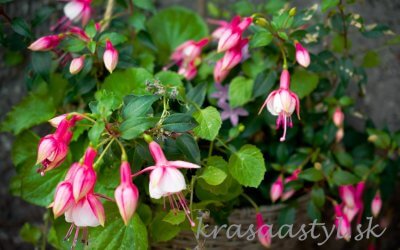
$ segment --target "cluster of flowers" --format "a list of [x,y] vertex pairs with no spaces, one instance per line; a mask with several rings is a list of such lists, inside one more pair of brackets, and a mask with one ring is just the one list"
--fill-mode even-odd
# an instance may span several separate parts
[[[351,234],[351,223],[357,214],[358,215],[357,224],[359,224],[361,220],[364,209],[364,205],[362,197],[365,187],[365,183],[363,180],[354,186],[350,185],[339,186],[339,195],[343,203],[339,204],[333,202],[335,213],[335,224],[338,229],[340,229],[340,234],[345,240],[350,240]],[[378,216],[382,206],[382,201],[378,190],[372,201],[371,206],[371,211],[373,216],[376,217]]]
[[[112,201],[114,200],[101,194],[93,193],[96,182],[95,159],[98,151],[89,145],[82,160],[71,165],[63,181],[59,183],[56,189],[53,202],[51,205],[55,218],[64,214],[67,222],[72,224],[67,233],[66,239],[70,237],[74,228],[76,227],[72,248],[76,245],[80,229],[84,232],[82,241],[87,243],[87,227],[105,226],[105,214],[103,206],[99,198],[104,198]],[[201,168],[198,165],[183,161],[168,161],[165,156],[160,145],[147,136],[144,136],[149,143],[149,150],[156,164],[146,168],[133,175],[124,150],[121,143],[122,157],[120,168],[120,185],[115,189],[114,197],[124,223],[128,224],[136,209],[139,197],[138,188],[132,183],[132,178],[146,172],[150,172],[149,191],[150,197],[155,199],[168,198],[172,209],[183,209],[193,227],[195,224],[191,218],[189,209],[182,191],[186,189],[185,177],[177,168]],[[77,122],[86,116],[68,114],[56,117],[49,121],[53,126],[57,127],[55,133],[44,137],[39,141],[37,164],[41,165],[38,171],[42,174],[61,165],[68,152],[68,146],[73,134],[71,130]]]
[[[64,38],[71,36],[78,38],[87,43],[92,41],[82,28],[76,26],[72,26],[72,22],[82,21],[82,25],[85,26],[88,22],[90,18],[92,10],[91,5],[91,0],[73,0],[65,5],[64,10],[65,15],[52,30],[62,30],[59,34],[43,36],[32,43],[28,48],[33,51],[47,51],[55,49]],[[106,68],[111,74],[116,67],[118,62],[118,52],[113,45],[108,39],[106,42],[105,49],[103,56],[103,61]],[[83,55],[76,57],[71,60],[69,70],[71,74],[78,74],[83,69],[86,55]],[[95,27],[97,32],[99,32],[101,28],[100,24],[96,22]],[[63,58],[70,58],[69,56]]]

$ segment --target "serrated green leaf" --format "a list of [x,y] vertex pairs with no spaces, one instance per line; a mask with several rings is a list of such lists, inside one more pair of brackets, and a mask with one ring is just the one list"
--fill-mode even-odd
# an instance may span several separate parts
[[229,172],[231,173],[232,177],[236,179],[241,185],[251,187],[258,187],[263,179],[265,174],[266,170],[264,159],[262,154],[260,150],[256,147],[252,145],[244,145],[240,150],[232,154],[229,160]]
[[220,128],[222,124],[222,120],[221,119],[220,114],[216,108],[210,106],[204,109],[196,111],[193,115],[193,116],[199,125],[193,130],[196,135],[204,139],[211,141],[215,139],[218,134]]
[[204,179],[209,185],[213,185],[213,186],[221,184],[226,178],[228,174],[219,168],[211,166],[209,166],[205,168],[203,172],[203,173],[198,177]]
[[247,79],[244,77],[240,76],[233,79],[229,86],[229,93],[228,91],[230,105],[233,107],[243,106],[245,104],[251,99],[253,91],[253,82],[255,82],[251,79]]
[[180,231],[180,230],[179,226],[173,225],[164,221],[163,220],[166,214],[165,212],[163,213],[158,213],[150,225],[150,232],[153,242],[164,242],[170,240],[176,236]]
[[120,127],[121,133],[121,137],[127,140],[130,140],[135,138],[139,136],[145,131],[155,126],[156,123],[158,122],[159,118],[153,117],[132,117],[122,123]]
[[270,32],[265,30],[261,30],[254,34],[250,41],[250,47],[253,48],[261,47],[269,45],[272,41],[273,40],[273,36]]
[[301,69],[302,70],[296,70],[292,76],[291,90],[298,95],[299,98],[301,99],[309,95],[317,88],[319,80],[319,76],[314,73]]
[[95,147],[98,145],[99,141],[100,138],[103,131],[104,131],[105,125],[103,121],[97,121],[89,131],[88,136],[90,140],[90,141]]

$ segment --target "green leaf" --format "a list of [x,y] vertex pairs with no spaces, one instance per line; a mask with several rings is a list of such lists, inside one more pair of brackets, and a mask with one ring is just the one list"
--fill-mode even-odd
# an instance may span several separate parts
[[41,231],[38,227],[34,226],[33,226],[29,223],[25,223],[22,227],[19,232],[19,234],[23,240],[24,241],[32,244],[35,245],[37,244],[41,236]]
[[261,31],[256,32],[250,41],[250,46],[251,48],[255,48],[269,45],[272,41],[273,40],[273,36],[269,31],[263,30],[259,30]]
[[329,9],[334,7],[338,5],[340,1],[341,0],[322,0],[322,11],[325,12]]
[[107,90],[114,93],[118,97],[122,99],[125,96],[131,94],[139,95],[148,94],[148,92],[146,89],[146,80],[151,80],[153,77],[149,72],[142,68],[130,68],[124,71],[118,71],[108,76],[105,80],[103,84],[103,89]]
[[85,32],[88,37],[92,38],[96,35],[97,31],[95,25],[95,23],[92,19],[86,26],[85,28]]
[[305,180],[312,181],[314,182],[322,180],[324,177],[323,172],[314,168],[310,168],[303,171],[299,174],[299,178],[301,178]]
[[154,4],[152,0],[130,0],[134,5],[142,9],[151,11],[155,10],[155,8]]
[[325,194],[323,189],[317,186],[313,186],[311,194],[312,200],[316,206],[322,208],[325,202]]
[[336,160],[337,158],[338,163],[342,166],[344,166],[348,168],[352,168],[353,166],[353,159],[351,155],[345,152],[336,152],[334,153]]
[[168,241],[175,237],[180,231],[180,230],[179,226],[173,225],[163,220],[166,214],[165,212],[160,212],[155,217],[150,225],[150,231],[153,242],[163,242]]
[[162,84],[163,85],[171,88],[172,87],[182,87],[183,85],[182,80],[182,76],[176,73],[177,72],[167,71],[161,71],[155,75],[155,78],[159,80]]
[[193,116],[198,123],[199,125],[193,130],[195,134],[201,138],[211,141],[215,139],[218,134],[220,128],[222,124],[222,120],[221,119],[220,114],[216,108],[210,106],[204,109],[199,110],[194,113]]
[[170,210],[168,214],[163,218],[163,221],[168,223],[172,225],[178,225],[184,222],[186,217],[185,212],[182,211]]
[[368,141],[369,141],[373,143],[376,147],[383,149],[387,149],[389,148],[391,143],[391,139],[388,133],[375,129],[368,128],[367,130],[368,136],[369,134]]
[[151,108],[152,104],[159,99],[159,96],[155,95],[150,95],[140,96],[130,95],[125,98],[125,104],[122,110],[122,114],[124,118],[125,119],[129,119],[128,118],[133,116],[137,117],[142,116],[148,113],[148,112]]
[[198,40],[208,35],[208,30],[207,25],[199,15],[192,11],[179,7],[173,7],[171,8],[163,9],[147,21],[148,30],[158,50],[158,54],[160,59],[160,63],[162,64],[167,62],[172,51],[181,44],[191,39]]
[[190,115],[182,113],[174,113],[166,118],[164,121],[162,126],[165,130],[173,132],[180,132],[178,133],[185,132],[191,130],[196,127],[197,127],[198,124],[194,118]]
[[71,52],[79,52],[86,48],[86,42],[80,39],[76,38],[68,38],[62,41],[62,45],[65,49],[66,51]]
[[102,34],[99,39],[99,43],[104,46],[105,45],[107,40],[110,40],[113,45],[114,46],[118,45],[127,41],[127,37],[119,33],[115,32],[108,32]]
[[309,201],[307,205],[307,213],[310,219],[314,221],[316,219],[317,221],[321,221],[321,213],[318,208],[313,201]]
[[52,56],[51,52],[32,52],[31,55],[31,63],[33,71],[39,75],[45,80],[49,80],[50,73],[52,69]]
[[235,178],[241,185],[251,187],[258,187],[263,179],[265,174],[266,170],[264,159],[262,154],[260,150],[256,147],[252,145],[244,145],[240,150],[232,154],[229,160],[229,170],[233,178]]
[[156,123],[158,122],[159,118],[155,117],[132,117],[122,123],[120,127],[121,133],[121,137],[127,140],[130,140],[135,138],[139,136],[145,131],[155,126]]
[[6,119],[2,122],[1,127],[1,131],[7,131],[15,133],[13,134],[18,134],[25,129],[29,128],[35,125],[45,122],[54,117],[56,110],[53,102],[53,98],[49,98],[46,92],[40,92],[35,92],[31,93],[20,102],[20,103],[13,107],[12,111],[8,113]]
[[[296,212],[296,208],[292,206],[287,206],[281,210],[278,216],[278,224],[281,226],[286,224],[289,225],[293,225],[293,224],[295,220]],[[285,233],[288,229],[288,227],[283,227],[282,232]]]
[[245,77],[239,76],[232,80],[232,81],[229,86],[229,94],[228,92],[230,104],[232,107],[236,107],[241,106],[247,103],[251,99],[253,90],[253,82],[255,82],[251,79],[246,79]]
[[97,121],[94,125],[89,131],[88,136],[90,140],[90,141],[95,147],[98,145],[99,141],[100,138],[103,131],[104,131],[105,125],[103,121]]
[[122,101],[122,99],[117,96],[112,92],[107,91],[103,89],[97,92],[96,91],[95,97],[97,101],[93,103],[90,103],[89,105],[93,113],[99,114],[101,117],[107,120],[108,118],[112,113],[112,111],[116,110],[120,105]]
[[335,184],[339,186],[344,185],[346,185],[355,184],[359,182],[359,180],[356,176],[351,173],[350,172],[339,169],[337,169],[333,174],[333,175],[332,179]]
[[378,53],[374,51],[370,50],[372,51],[368,51],[364,56],[362,65],[367,68],[371,68],[379,66],[381,61]]
[[201,83],[190,89],[187,93],[186,98],[186,102],[188,102],[190,106],[189,107],[189,112],[192,113],[195,109],[196,108],[194,104],[195,104],[200,107],[203,105],[207,91],[207,84],[205,83]]
[[214,185],[212,186],[219,185],[226,179],[227,175],[228,174],[219,168],[213,166],[209,166],[205,168],[203,172],[203,173],[198,177],[203,179],[210,185]]
[[291,90],[297,94],[300,99],[301,99],[310,94],[317,88],[319,80],[319,76],[314,73],[307,71],[303,69],[299,69],[294,72],[294,73],[292,77]]
[[26,37],[31,37],[32,33],[30,28],[27,22],[21,18],[19,17],[15,18],[14,18],[11,23],[11,26],[14,31],[20,35]]
[[89,233],[90,249],[102,249],[106,250],[117,249],[125,250],[132,249],[138,249],[143,250],[148,249],[148,239],[146,227],[136,212],[126,227],[122,220],[117,207],[115,203],[107,202],[104,206],[105,211],[107,212],[106,217],[105,227],[90,228]]
[[200,150],[197,143],[193,137],[189,134],[185,133],[178,137],[176,141],[176,144],[180,152],[182,152],[187,158],[190,162],[193,162],[197,164],[200,164],[201,157],[200,154]]

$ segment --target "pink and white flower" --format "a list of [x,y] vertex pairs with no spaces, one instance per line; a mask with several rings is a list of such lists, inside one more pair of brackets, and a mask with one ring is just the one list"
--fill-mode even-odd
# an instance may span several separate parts
[[308,50],[303,47],[300,43],[296,41],[295,43],[296,53],[296,61],[303,67],[307,68],[310,64],[310,56]]
[[90,192],[92,192],[96,181],[96,173],[93,168],[93,163],[97,153],[96,150],[91,147],[88,147],[85,153],[83,164],[80,164],[80,167],[76,168],[73,174],[72,179],[73,195],[76,202],[77,202],[85,196]]
[[238,45],[239,44],[243,33],[252,22],[252,18],[250,17],[245,17],[242,21],[240,16],[235,16],[232,20],[229,25],[222,33],[219,40],[218,45],[217,51],[220,52],[226,51]]
[[341,208],[340,205],[336,204],[334,204],[335,216],[335,222],[336,230],[338,230],[338,234],[342,237],[347,241],[349,241],[351,237],[351,227],[350,223],[348,219],[343,213]]
[[74,75],[79,73],[83,68],[84,67],[84,63],[85,57],[83,56],[75,58],[71,61],[69,69],[70,73]]
[[335,125],[335,126],[339,128],[343,126],[344,117],[344,113],[342,111],[340,107],[337,107],[335,110],[335,111],[333,115],[332,119]]
[[269,112],[273,115],[278,117],[276,121],[276,126],[278,130],[282,124],[284,131],[283,135],[280,139],[280,141],[285,141],[286,135],[287,126],[292,127],[293,125],[291,116],[296,109],[297,116],[300,120],[300,104],[298,96],[293,92],[289,90],[290,84],[290,75],[287,69],[283,69],[280,79],[280,88],[270,93],[266,100],[260,109],[259,114],[266,105]]
[[237,65],[242,61],[243,55],[244,47],[248,45],[248,39],[244,39],[240,41],[238,45],[231,49],[227,51],[226,52],[221,60],[222,61],[221,70],[230,70]]
[[270,227],[266,224],[265,224],[261,213],[259,211],[256,215],[256,223],[257,233],[258,239],[261,245],[267,248],[269,248],[271,245],[271,239],[272,241],[271,235],[271,231]]
[[222,67],[222,60],[218,60],[216,63],[213,74],[214,76],[214,81],[218,84],[222,83],[223,80],[228,76],[229,72],[229,70],[223,70]]
[[48,51],[53,49],[58,46],[63,37],[62,35],[48,35],[50,36],[45,36],[38,39],[31,44],[28,48],[29,49],[33,51]]
[[345,205],[346,206],[352,208],[355,206],[356,201],[355,192],[355,188],[351,185],[344,185],[339,187],[339,194]]
[[55,192],[54,201],[51,206],[52,206],[53,213],[55,218],[59,217],[61,215],[71,207],[75,204],[72,191],[72,184],[68,181],[64,181],[59,183],[57,187]]
[[112,41],[107,40],[106,42],[106,46],[105,51],[103,55],[103,58],[104,64],[107,70],[111,73],[113,72],[116,67],[118,63],[118,59],[119,55],[117,50],[116,50],[111,42]]
[[272,202],[276,202],[281,196],[283,192],[284,187],[283,184],[283,179],[281,174],[277,179],[272,185],[270,190],[270,194]]
[[179,64],[183,62],[188,63],[200,57],[203,47],[206,46],[209,40],[208,38],[204,38],[198,41],[190,40],[185,42],[177,47],[173,53],[172,52],[171,58],[175,63]]
[[64,7],[64,13],[66,17],[70,20],[74,22],[81,20],[83,26],[85,26],[88,22],[90,18],[92,10],[91,7],[91,0],[70,0]]

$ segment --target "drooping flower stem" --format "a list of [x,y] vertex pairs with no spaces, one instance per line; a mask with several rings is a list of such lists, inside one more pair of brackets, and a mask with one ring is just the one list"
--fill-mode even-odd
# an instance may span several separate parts
[[112,138],[104,149],[101,154],[98,158],[94,164],[94,169],[98,169],[97,168],[100,162],[104,156],[106,152],[107,152],[111,145],[116,139],[114,138]]
[[121,157],[121,161],[127,161],[128,159],[125,149],[122,143],[117,139],[114,140],[117,142],[120,147],[122,153]]
[[96,123],[96,121],[88,116],[84,114],[76,112],[73,112],[68,114],[72,116],[75,115],[79,116],[83,117],[83,118],[88,120],[92,122],[92,123]]
[[282,54],[283,62],[283,69],[287,69],[288,68],[286,54],[284,48],[280,43],[279,46],[279,47]]
[[259,210],[259,208],[255,201],[250,197],[246,194],[244,193],[242,193],[241,196],[244,197],[255,209],[257,213]]

